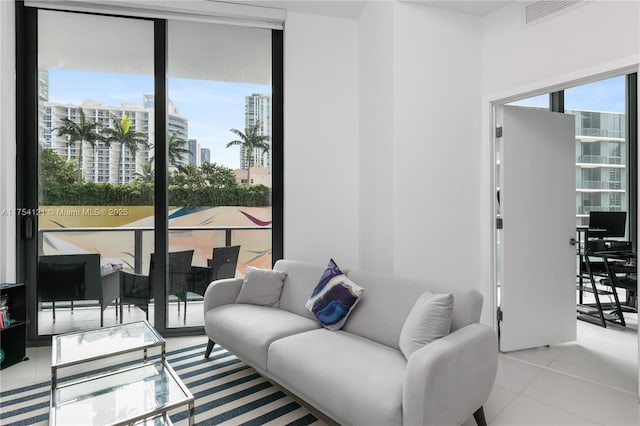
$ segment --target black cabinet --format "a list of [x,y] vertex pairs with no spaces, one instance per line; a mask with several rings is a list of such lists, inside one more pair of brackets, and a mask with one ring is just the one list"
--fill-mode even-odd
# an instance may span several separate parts
[[0,348],[3,353],[0,357],[2,361],[0,364],[0,369],[4,369],[25,359],[26,318],[26,288],[24,284],[10,284],[2,283],[0,286],[0,300],[6,300],[6,303],[11,321],[6,322],[0,330]]

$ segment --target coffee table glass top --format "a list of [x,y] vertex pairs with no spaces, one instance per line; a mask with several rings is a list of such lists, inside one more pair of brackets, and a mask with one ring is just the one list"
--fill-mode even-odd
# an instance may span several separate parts
[[60,367],[86,361],[94,360],[118,354],[164,345],[164,339],[151,326],[146,320],[132,323],[119,325],[81,332],[75,332],[54,336],[52,343],[52,367]]
[[194,397],[183,385],[171,367],[165,362],[156,362],[121,371],[65,386],[53,390],[51,419],[55,425],[77,424],[80,418],[84,425],[124,424],[157,414],[185,404],[193,404]]

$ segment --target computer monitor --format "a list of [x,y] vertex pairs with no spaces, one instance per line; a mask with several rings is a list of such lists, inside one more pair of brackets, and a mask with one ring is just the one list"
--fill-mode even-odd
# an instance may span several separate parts
[[589,215],[589,233],[591,236],[603,238],[610,237],[624,237],[626,228],[626,212],[611,212],[591,211]]

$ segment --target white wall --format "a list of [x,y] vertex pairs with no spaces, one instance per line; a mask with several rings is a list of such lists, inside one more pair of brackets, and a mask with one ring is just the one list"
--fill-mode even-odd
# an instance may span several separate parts
[[532,25],[525,26],[522,22],[521,10],[522,4],[517,2],[500,9],[485,20],[483,35],[483,94],[493,96],[509,95],[513,91],[539,89],[541,85],[552,85],[565,83],[562,78],[582,78],[632,63],[637,63],[639,55],[639,31],[640,1],[596,1],[590,2]]
[[394,268],[395,244],[393,211],[395,203],[394,188],[394,133],[395,125],[393,76],[394,72],[394,18],[393,4],[389,2],[373,2],[366,5],[358,20],[359,114],[359,195],[360,199],[358,220],[359,230],[359,268],[376,272],[392,273]]
[[459,288],[480,288],[480,240],[478,235],[480,200],[478,179],[479,172],[480,84],[481,19],[427,6],[397,2],[369,2],[358,19],[360,131],[359,155],[360,161],[360,209],[359,214],[360,268],[447,283]]
[[394,145],[395,193],[394,227],[395,235],[395,273],[424,278],[456,287],[480,289],[480,242],[478,233],[480,200],[478,177],[480,170],[480,109],[481,21],[475,17],[435,8],[397,2],[395,9],[394,72],[396,129]]
[[15,265],[15,246],[16,236],[15,229],[16,219],[14,215],[16,192],[15,186],[16,180],[16,166],[15,95],[15,37],[14,2],[0,1],[0,56],[2,60],[0,64],[0,170],[3,170],[0,174],[0,282],[6,281],[10,282],[15,281],[16,274]]
[[355,268],[358,264],[358,129],[357,28],[354,21],[288,12],[284,34],[284,136],[285,142],[284,165],[284,253],[285,257],[325,264],[331,256],[343,268]]
[[285,32],[285,257],[323,262],[331,255],[348,266],[449,283],[455,287],[480,289],[480,241],[478,236],[480,200],[479,185],[480,80],[481,22],[478,18],[434,8],[396,2],[372,2],[366,6],[357,22],[288,12]]

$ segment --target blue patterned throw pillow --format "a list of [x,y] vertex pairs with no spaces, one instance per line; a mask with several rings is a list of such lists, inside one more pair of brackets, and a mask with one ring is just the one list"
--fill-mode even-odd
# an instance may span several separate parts
[[346,277],[336,264],[332,258],[324,271],[318,284],[313,291],[305,306],[309,311],[313,313],[320,323],[326,328],[330,330],[338,330],[342,327],[363,293],[364,289]]

